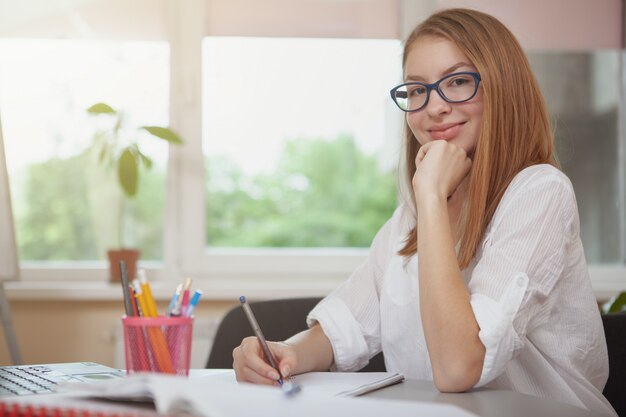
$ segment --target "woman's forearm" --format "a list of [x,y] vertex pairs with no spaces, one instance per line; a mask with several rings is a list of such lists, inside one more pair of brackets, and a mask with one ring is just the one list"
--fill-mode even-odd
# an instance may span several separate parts
[[485,350],[478,336],[479,328],[470,305],[470,296],[461,275],[456,256],[454,234],[448,214],[448,205],[446,199],[435,195],[420,199],[418,210],[418,243],[420,299],[421,317],[433,372],[434,382],[440,391],[464,391],[472,387],[479,379],[484,359]]
[[284,341],[295,348],[297,357],[297,368],[291,373],[297,374],[314,371],[325,371],[329,370],[334,361],[332,345],[319,324],[316,324],[309,329],[299,333]]

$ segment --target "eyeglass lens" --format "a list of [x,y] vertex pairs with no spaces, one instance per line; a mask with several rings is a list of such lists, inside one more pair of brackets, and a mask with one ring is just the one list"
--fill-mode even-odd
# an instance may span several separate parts
[[[469,74],[452,74],[449,76],[445,77],[438,82],[438,92],[445,101],[452,102],[461,102],[469,100],[475,94],[477,86],[475,78]],[[425,105],[428,99],[428,89],[425,84],[415,83],[409,83],[402,86],[396,90],[395,99],[399,107],[404,110],[411,111],[419,109]]]

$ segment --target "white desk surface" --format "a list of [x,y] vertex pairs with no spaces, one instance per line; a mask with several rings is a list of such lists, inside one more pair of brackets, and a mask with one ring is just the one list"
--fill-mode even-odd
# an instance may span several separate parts
[[[441,403],[454,405],[483,417],[598,417],[595,413],[570,405],[546,399],[504,390],[493,390],[480,388],[464,393],[441,393],[436,389],[431,381],[407,379],[403,382],[365,395],[370,397],[410,401],[421,401]],[[190,378],[226,371],[213,369],[192,369],[189,374]]]
[[431,381],[408,379],[401,383],[375,391],[367,395],[372,397],[401,400],[434,402],[454,405],[483,417],[597,417],[596,413],[570,405],[546,399],[505,390],[493,390],[480,388],[464,393],[442,393],[437,390]]

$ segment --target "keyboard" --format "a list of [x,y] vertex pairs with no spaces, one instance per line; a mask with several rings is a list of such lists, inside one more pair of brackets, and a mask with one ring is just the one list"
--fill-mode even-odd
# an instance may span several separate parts
[[92,362],[71,362],[69,363],[43,364],[29,365],[0,366],[0,398],[8,396],[40,394],[54,391],[58,383],[65,382],[84,382],[89,383],[116,378],[122,378],[126,375],[124,371]]
[[7,396],[45,393],[53,391],[56,384],[62,380],[66,379],[55,376],[53,370],[45,366],[9,366],[0,368],[0,397]]

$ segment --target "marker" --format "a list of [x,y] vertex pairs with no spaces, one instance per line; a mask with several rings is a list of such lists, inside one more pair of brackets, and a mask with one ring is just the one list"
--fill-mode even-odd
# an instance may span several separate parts
[[182,293],[178,296],[176,301],[171,311],[170,315],[173,317],[178,317],[183,315],[184,309],[188,306],[185,302],[185,290],[187,293],[187,304],[189,300],[189,288],[191,285],[191,278],[186,278],[182,287]]
[[199,300],[203,293],[201,290],[197,289],[194,293],[189,303],[189,305],[185,312],[185,316],[190,317],[191,317],[199,301]]
[[172,312],[181,294],[183,285],[182,284],[178,284],[176,288],[175,292],[169,304],[167,311],[167,315],[168,317],[172,315]]
[[190,296],[191,278],[187,277],[183,285],[182,300],[180,308],[180,314],[184,316],[187,316],[186,311],[189,305]]

